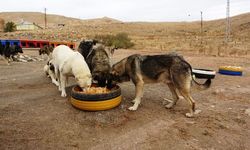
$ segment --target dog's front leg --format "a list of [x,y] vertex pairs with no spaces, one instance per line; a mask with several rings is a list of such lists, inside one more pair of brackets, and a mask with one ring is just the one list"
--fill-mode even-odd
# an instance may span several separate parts
[[68,85],[69,80],[68,82],[68,76],[66,76],[66,80],[65,84]]
[[10,62],[8,58],[6,56],[4,59],[7,65],[10,65]]
[[58,90],[61,91],[62,90],[61,87],[61,83],[60,74],[61,74],[59,70],[60,69],[55,68],[55,75],[58,80],[58,84],[59,82],[58,86]]
[[59,86],[59,84],[54,75],[51,76],[52,83],[53,83],[57,86]]
[[165,106],[168,110],[169,109],[176,105],[176,103],[179,99],[179,97],[176,90],[175,86],[171,83],[167,83],[168,86],[171,92],[173,99],[174,100],[170,101],[166,99],[165,100],[170,102],[167,104],[165,104]]
[[134,100],[131,102],[135,102],[133,103],[135,104],[127,109],[134,111],[135,109],[136,111],[141,101],[141,99],[143,95],[143,91],[144,85],[143,81],[141,81],[135,84],[136,92],[136,96]]
[[51,79],[53,84],[56,84],[54,85],[59,86],[59,84],[57,80],[56,81],[56,77],[55,73],[53,73],[50,69],[48,73],[50,75],[48,75]]
[[61,88],[62,91],[61,94],[62,97],[66,97],[67,95],[65,90],[66,84],[66,77],[61,73],[60,72],[60,76]]

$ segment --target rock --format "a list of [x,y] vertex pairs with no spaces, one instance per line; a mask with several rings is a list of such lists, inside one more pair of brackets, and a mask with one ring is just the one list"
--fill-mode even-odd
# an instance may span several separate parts
[[250,108],[249,108],[245,110],[245,114],[249,115],[250,117]]
[[23,55],[19,55],[19,58],[24,59],[25,57]]
[[225,91],[225,89],[217,89],[215,90],[211,93],[217,95],[218,94],[226,92]]
[[202,110],[196,109],[194,113],[195,114],[199,114],[201,111]]
[[185,122],[188,124],[195,124],[195,122],[193,121],[189,121],[189,120]]
[[18,61],[23,62],[27,62],[29,61],[19,58]]
[[33,57],[26,55],[16,55],[18,56],[14,56],[15,60],[15,61],[24,62],[38,61],[43,61],[43,59],[37,57]]

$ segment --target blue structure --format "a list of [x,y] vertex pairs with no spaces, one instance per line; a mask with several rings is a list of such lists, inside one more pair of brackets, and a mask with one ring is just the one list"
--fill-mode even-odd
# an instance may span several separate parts
[[0,43],[2,46],[9,45],[7,44],[12,45],[18,45],[23,48],[41,48],[45,45],[50,45],[54,47],[60,45],[66,45],[70,47],[71,48],[75,49],[75,43],[71,42],[51,42],[47,40],[24,40],[26,39],[18,40],[12,40],[4,39],[0,39]]
[[20,40],[0,40],[0,43],[4,46],[8,44],[13,45],[17,45],[21,46],[21,44]]
[[227,75],[238,76],[242,76],[242,72],[240,71],[236,71],[222,70],[220,68],[219,73],[222,74]]

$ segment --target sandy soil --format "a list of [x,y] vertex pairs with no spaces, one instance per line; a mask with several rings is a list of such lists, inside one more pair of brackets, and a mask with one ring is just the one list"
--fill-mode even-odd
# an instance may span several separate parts
[[[217,70],[220,65],[238,65],[244,67],[244,76],[240,77],[228,76],[217,74],[210,89],[203,91],[192,89],[192,94],[197,104],[197,109],[202,111],[193,118],[186,118],[185,114],[188,110],[188,103],[184,100],[180,100],[177,104],[175,108],[168,110],[163,107],[163,98],[172,98],[169,89],[163,84],[156,84],[146,85],[142,103],[136,112],[132,112],[126,109],[132,105],[131,101],[134,97],[134,86],[130,83],[121,83],[123,99],[121,105],[116,108],[106,111],[92,112],[88,112],[76,109],[72,107],[68,99],[60,97],[60,93],[57,89],[45,75],[42,70],[43,66],[46,62],[29,62],[27,63],[15,62],[8,66],[0,59],[0,149],[91,149],[95,150],[104,149],[144,149],[249,149],[250,145],[250,116],[244,112],[250,108],[250,60],[246,58],[209,57],[185,54],[185,58],[191,63],[193,67],[213,69]],[[146,51],[118,50],[114,56],[115,61],[133,53],[153,54],[152,52]],[[25,52],[31,55],[37,55],[37,52]],[[67,88],[69,96],[72,85]],[[76,84],[72,78],[70,85]]]

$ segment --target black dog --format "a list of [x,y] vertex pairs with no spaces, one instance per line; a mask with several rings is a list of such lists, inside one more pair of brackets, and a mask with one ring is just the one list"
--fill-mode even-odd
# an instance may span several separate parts
[[18,45],[10,45],[8,42],[6,45],[2,45],[0,42],[0,55],[2,55],[7,61],[9,65],[9,63],[10,59],[14,59],[14,56],[18,54],[19,53],[23,53],[22,48]]
[[93,80],[95,80],[98,82],[98,86],[111,88],[111,77],[110,73],[111,67],[111,56],[113,51],[110,49],[105,49],[105,47],[103,45],[99,44],[98,45],[96,40],[89,40],[87,41],[82,41],[79,46],[78,51],[82,54],[86,61],[91,72]]
[[82,42],[81,40],[79,47],[78,46],[78,51],[82,54],[85,59],[85,61],[87,57],[90,52],[93,48],[93,46],[97,44],[98,41],[96,40],[83,40]]

